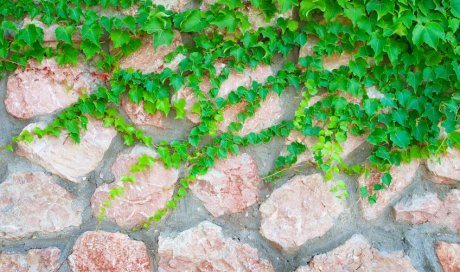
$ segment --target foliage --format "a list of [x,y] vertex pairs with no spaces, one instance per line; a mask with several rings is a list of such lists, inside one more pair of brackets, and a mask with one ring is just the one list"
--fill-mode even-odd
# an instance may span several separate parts
[[[372,0],[368,1],[326,0],[252,0],[248,2],[219,0],[206,10],[189,10],[176,13],[154,5],[150,1],[118,0],[95,1],[91,0],[55,0],[43,1],[21,0],[1,3],[0,71],[9,72],[27,64],[29,60],[55,56],[60,64],[76,64],[80,53],[102,70],[114,72],[107,84],[63,111],[47,128],[21,132],[13,141],[31,141],[35,136],[56,135],[66,128],[74,141],[79,142],[81,129],[85,129],[88,115],[104,120],[105,126],[113,126],[123,135],[124,143],[129,146],[139,142],[156,149],[160,158],[142,156],[121,181],[135,183],[135,173],[153,166],[158,159],[167,167],[187,166],[186,175],[180,179],[175,196],[145,223],[145,227],[158,220],[182,198],[187,195],[189,184],[213,166],[216,159],[238,153],[241,147],[269,142],[274,137],[286,137],[294,130],[317,141],[308,149],[303,143],[295,142],[287,146],[288,156],[279,156],[273,171],[264,179],[268,182],[274,181],[295,164],[299,155],[308,151],[314,155],[316,168],[324,172],[326,180],[333,180],[338,173],[354,174],[369,173],[368,165],[384,172],[380,183],[358,189],[373,204],[376,200],[376,192],[390,186],[392,178],[388,171],[394,165],[439,154],[460,144],[459,122],[460,52],[459,40],[460,10],[457,1]],[[126,122],[116,109],[121,97],[126,96],[134,103],[143,103],[146,113],[175,113],[175,118],[185,118],[185,100],[179,100],[171,104],[171,96],[184,86],[190,88],[199,99],[192,111],[200,115],[200,123],[190,131],[188,139],[182,141],[158,142]],[[159,73],[143,74],[138,71],[118,69],[118,61],[140,47],[142,36],[152,36],[155,47],[171,45],[176,31],[191,34],[193,42],[180,46],[165,58],[169,62],[178,54],[185,55],[177,71],[166,69]],[[251,117],[270,92],[280,95],[288,88],[294,89],[302,99],[293,118],[257,133],[250,133],[243,137],[237,134],[246,119]],[[226,99],[218,97],[219,87],[233,69],[240,72],[263,63],[269,64],[278,56],[284,56],[284,66],[264,83],[254,82],[250,88],[241,87],[231,92]],[[353,135],[365,135],[373,149],[366,166],[346,164],[341,156],[343,143]],[[219,133],[216,125],[222,121],[222,108],[246,100],[248,110],[237,115],[239,120],[229,125],[229,132]],[[37,18],[48,25],[59,24],[55,32],[58,43],[54,49],[43,43],[44,30],[33,23],[20,28],[17,23],[26,16]],[[354,55],[348,65],[329,71],[323,67],[324,57],[345,53]],[[272,25],[253,29],[247,14],[248,7],[258,9]],[[293,63],[288,56],[307,43],[312,44],[314,54],[303,56]],[[111,200],[123,195],[123,187],[115,187],[102,208],[101,219]],[[347,196],[346,183],[337,180],[332,190],[340,197]],[[129,8],[133,4],[138,4],[137,15],[120,15],[119,9]],[[207,76],[213,87],[207,95],[198,87]],[[228,66],[218,75],[213,64],[217,61],[226,61]],[[98,15],[97,8],[113,10],[113,16]],[[382,98],[375,98],[367,90],[375,86]],[[299,18],[281,16],[294,10]],[[315,103],[310,103],[310,98],[317,95],[322,97]],[[79,34],[83,39],[78,43],[71,38]],[[202,143],[205,137],[211,137],[207,144]]]

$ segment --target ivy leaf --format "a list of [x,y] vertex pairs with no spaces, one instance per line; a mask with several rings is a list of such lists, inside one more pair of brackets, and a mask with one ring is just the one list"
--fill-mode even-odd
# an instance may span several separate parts
[[424,25],[419,23],[415,26],[412,35],[412,40],[415,45],[419,46],[423,43],[425,43],[434,49],[438,46],[439,40],[445,40],[445,34],[443,30],[442,26],[435,22],[429,22]]
[[292,7],[299,5],[297,0],[279,0],[277,1],[281,8],[281,13],[284,13],[292,9]]
[[56,39],[64,41],[64,43],[72,45],[72,35],[75,31],[77,29],[73,26],[66,26],[65,28],[61,26],[58,26],[55,31]]
[[366,4],[366,8],[369,13],[373,11],[376,11],[378,16],[378,20],[382,19],[381,18],[387,14],[393,14],[394,12],[394,3],[393,1],[383,0],[371,0]]
[[112,30],[112,32],[110,32],[110,38],[112,41],[115,49],[116,48],[121,47],[126,44],[129,43],[130,39],[130,36],[128,32],[121,30]]
[[153,34],[154,47],[157,48],[162,45],[166,45],[167,46],[171,45],[172,42],[174,38],[174,34],[173,30],[169,29],[165,29],[157,32]]
[[456,17],[460,18],[460,1],[456,0],[450,0],[451,6],[451,13]]
[[308,17],[309,13],[313,10],[318,9],[324,12],[326,9],[326,2],[323,0],[302,0],[300,4],[300,17],[304,19],[308,19]]
[[16,40],[23,41],[28,45],[31,47],[33,46],[35,42],[39,42],[41,44],[43,40],[43,29],[42,29],[38,27],[33,24],[30,24],[26,26],[28,27],[19,30],[15,38]]
[[208,24],[206,20],[203,20],[203,15],[202,11],[198,10],[192,10],[184,13],[185,17],[180,24],[181,31],[186,32],[199,32],[205,28]]
[[100,42],[99,40],[101,36],[103,31],[99,24],[83,24],[81,33],[85,40],[89,40],[90,41],[99,48],[101,48],[100,46]]
[[169,98],[165,98],[163,99],[159,99],[156,104],[156,108],[160,111],[161,111],[167,116],[169,114],[171,107],[169,100]]
[[215,19],[210,22],[210,23],[219,27],[220,28],[226,28],[230,32],[234,32],[237,26],[237,22],[236,19],[232,13],[224,11],[225,10],[220,10],[217,15]]
[[78,60],[79,50],[75,49],[72,45],[65,44],[59,49],[61,49],[59,53],[57,54],[56,59],[57,63],[60,65],[68,64],[77,65]]
[[182,98],[175,101],[174,100],[174,105],[176,113],[176,115],[175,119],[184,119],[186,113],[185,109],[186,103],[185,99]]
[[401,148],[405,148],[409,146],[410,142],[410,135],[405,129],[401,128],[397,128],[392,132],[390,132],[390,139],[393,143],[395,145]]
[[391,177],[390,173],[384,173],[381,178],[383,184],[384,184],[388,187],[390,186],[392,179],[392,175]]

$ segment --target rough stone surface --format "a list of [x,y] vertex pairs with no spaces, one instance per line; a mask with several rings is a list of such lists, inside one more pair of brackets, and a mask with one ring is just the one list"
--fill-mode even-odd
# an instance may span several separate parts
[[405,221],[414,224],[420,224],[428,222],[444,226],[455,232],[460,232],[460,190],[456,189],[449,192],[444,201],[442,201],[433,193],[429,193],[423,196],[418,196],[414,197],[408,201],[398,203],[394,208],[397,221]]
[[[255,112],[254,116],[248,119],[244,122],[243,127],[237,134],[243,136],[251,132],[256,133],[277,123],[282,116],[283,112],[281,104],[281,100],[279,96],[271,92],[261,104],[259,108]],[[243,73],[232,70],[227,79],[222,82],[219,90],[218,97],[226,98],[231,91],[235,91],[239,86],[250,88],[253,80],[263,84],[269,76],[274,75],[269,65],[260,65],[254,69],[247,67]],[[226,131],[231,122],[238,122],[237,114],[246,110],[247,102],[243,101],[234,105],[229,105],[223,109],[223,121],[217,125],[220,131]],[[198,123],[200,119],[198,115],[191,112],[192,106],[198,101],[190,88],[186,87],[178,91],[178,93],[173,97],[173,101],[183,98],[186,102],[187,118],[194,123]],[[200,85],[200,89],[206,94],[211,90],[211,86],[207,77]],[[218,75],[226,65],[222,63],[214,64]]]
[[[399,166],[395,166],[390,170],[390,174],[392,177],[390,187],[376,192],[377,198],[377,203],[371,205],[366,198],[360,198],[360,203],[363,213],[364,218],[367,220],[373,220],[380,217],[387,206],[402,193],[404,189],[410,185],[414,179],[415,175],[420,163],[419,161],[415,160],[408,164],[402,164]],[[367,180],[363,174],[358,180],[360,187],[366,185],[370,187],[370,194],[373,194],[372,185],[376,183],[381,183],[381,179],[382,173],[375,170],[373,170]]]
[[285,251],[294,251],[308,240],[324,235],[333,225],[335,221],[344,209],[344,203],[333,195],[330,191],[331,187],[331,183],[326,183],[320,173],[307,176],[296,176],[279,188],[274,191],[271,195],[260,207],[261,217],[261,233],[264,237],[278,245]]
[[[49,46],[54,47],[57,45],[57,41],[55,31],[59,25],[57,24],[52,24],[49,26],[45,24],[39,20],[35,19],[30,19],[30,17],[26,17],[23,21],[23,26],[25,27],[30,24],[33,24],[43,29],[43,41],[45,46]],[[77,43],[81,42],[81,36],[79,31],[77,31],[73,33],[72,38],[73,43]]]
[[34,233],[47,234],[60,231],[73,226],[79,226],[82,221],[81,214],[82,208],[77,206],[74,202],[74,198],[64,189],[52,181],[52,177],[40,172],[25,172],[13,174],[0,185],[0,238],[3,238],[15,240],[20,238],[32,236]]
[[6,109],[10,114],[18,118],[27,119],[39,115],[49,114],[66,107],[76,102],[81,94],[90,92],[96,82],[95,78],[91,76],[90,70],[81,63],[74,67],[70,65],[59,67],[54,58],[50,59],[44,59],[40,65],[36,60],[31,60],[25,69],[17,69],[14,74],[10,75],[7,82],[7,93],[5,101]]
[[[322,61],[324,69],[330,71],[340,68],[342,66],[347,66],[352,58],[352,54],[348,52],[344,52],[341,54],[335,53],[331,55],[322,57]],[[304,46],[300,48],[299,54],[299,58],[310,56],[314,56],[314,46],[318,43],[318,39],[316,36],[310,35],[308,38],[307,42]]]
[[16,254],[4,252],[0,252],[0,271],[9,272],[53,272],[58,271],[59,265],[60,250],[57,248],[48,248],[44,249],[34,249],[30,250],[25,254]]
[[438,257],[444,272],[456,272],[460,271],[460,244],[458,243],[449,243],[442,241],[441,241],[436,244],[436,253]]
[[442,155],[439,162],[435,159],[431,159],[427,160],[427,166],[430,171],[435,175],[433,181],[439,183],[450,184],[454,185],[455,184],[460,184],[460,150],[456,149],[451,149],[449,148],[446,154]]
[[220,227],[208,221],[204,221],[197,226],[181,233],[174,238],[170,238],[160,235],[159,242],[159,272],[206,271],[218,271],[265,272],[274,271],[272,265],[265,260],[259,258],[257,250],[249,245],[224,237]]
[[355,235],[344,244],[329,252],[315,256],[308,266],[301,267],[295,271],[297,272],[318,271],[357,271],[364,272],[371,271],[375,272],[398,271],[403,271],[407,272],[416,270],[411,263],[410,259],[402,251],[398,251],[389,253],[380,251],[372,247],[362,235]]
[[179,33],[175,31],[175,35],[171,45],[167,46],[163,45],[155,49],[153,45],[153,40],[151,36],[147,37],[143,39],[141,47],[139,49],[128,56],[120,60],[120,68],[123,69],[132,68],[135,70],[139,70],[144,73],[161,72],[165,68],[169,68],[173,70],[176,70],[180,62],[184,57],[183,55],[179,55],[174,58],[170,63],[165,63],[164,59],[166,55],[172,52],[181,44],[182,44],[182,40]]
[[191,189],[195,195],[202,201],[204,205],[211,214],[216,217],[228,213],[234,213],[243,211],[258,200],[258,184],[261,181],[257,173],[257,165],[253,158],[248,153],[241,153],[236,156],[230,156],[226,159],[222,160],[217,160],[214,167],[210,169],[206,175],[197,177],[197,180],[191,185]]
[[115,177],[115,182],[108,184],[104,184],[97,188],[92,198],[91,205],[95,216],[99,215],[100,207],[104,200],[108,199],[110,189],[116,186],[123,186],[125,190],[124,196],[117,198],[111,202],[111,206],[105,209],[107,218],[112,219],[119,225],[126,228],[131,228],[144,222],[148,217],[153,215],[159,209],[163,208],[168,200],[172,197],[174,190],[174,185],[177,181],[179,172],[175,169],[166,169],[161,162],[155,162],[153,166],[148,170],[136,173],[136,182],[132,183],[124,183],[120,181],[121,177],[130,173],[130,167],[137,163],[137,158],[145,154],[155,157],[157,157],[156,153],[147,147],[135,146],[129,153],[119,155],[112,167],[112,171]]
[[132,240],[125,234],[100,231],[88,231],[78,238],[73,248],[72,253],[68,258],[68,261],[71,271],[75,272],[86,271],[99,271],[122,272],[129,272],[136,271],[136,272],[151,271],[150,259],[148,255],[146,246],[143,242]]
[[[302,135],[300,132],[293,130],[285,139],[286,146],[294,142],[298,142],[303,144],[308,148],[305,152],[299,155],[298,155],[296,164],[307,162],[314,162],[314,157],[312,152],[310,151],[312,146],[317,142],[316,137],[306,136]],[[345,158],[349,155],[358,147],[366,141],[366,135],[360,136],[355,136],[350,134],[345,142],[341,143],[342,151],[341,157]],[[285,156],[289,154],[287,150],[285,149],[281,151],[281,155]]]
[[[76,183],[80,183],[84,177],[90,172],[95,169],[103,157],[105,152],[109,147],[112,140],[116,136],[116,131],[112,128],[103,127],[102,122],[88,117],[89,120],[87,126],[88,130],[82,131],[80,143],[73,142],[69,137],[67,131],[63,131],[59,137],[47,136],[40,139],[36,138],[30,143],[22,141],[18,143],[17,154],[26,158],[35,163],[40,165],[49,171],[64,178]],[[44,123],[33,123],[23,128],[26,130],[31,130],[37,126],[44,127]]]
[[154,114],[147,113],[144,109],[143,102],[136,104],[130,101],[126,97],[121,100],[121,105],[123,109],[134,124],[140,126],[148,126],[161,128],[165,128],[166,117],[162,112],[158,111]]
[[[185,11],[189,6],[190,5],[190,1],[186,0],[153,0],[152,3],[156,5],[160,5],[164,6],[167,10],[175,11],[173,12],[179,13]],[[136,15],[138,10],[139,6],[138,4],[134,4],[129,8],[125,10],[121,11],[123,15]]]

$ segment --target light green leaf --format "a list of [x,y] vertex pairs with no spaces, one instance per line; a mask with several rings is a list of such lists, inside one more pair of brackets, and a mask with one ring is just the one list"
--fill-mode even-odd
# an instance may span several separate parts
[[445,34],[443,30],[442,26],[435,22],[429,22],[425,25],[420,23],[416,25],[412,33],[412,40],[415,45],[419,46],[423,43],[425,43],[434,49],[436,49],[440,39],[445,41]]

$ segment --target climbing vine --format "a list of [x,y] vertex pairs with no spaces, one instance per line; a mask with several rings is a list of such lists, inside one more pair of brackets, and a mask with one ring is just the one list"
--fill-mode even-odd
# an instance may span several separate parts
[[[350,136],[365,136],[372,149],[367,164],[383,173],[380,183],[360,188],[360,194],[373,204],[377,201],[376,192],[391,185],[390,166],[439,155],[447,149],[460,146],[459,118],[460,84],[459,48],[460,4],[457,0],[429,0],[425,1],[403,0],[382,1],[312,0],[216,0],[205,9],[192,9],[181,12],[170,11],[149,1],[129,0],[53,0],[43,1],[19,0],[0,3],[0,72],[4,74],[25,66],[33,59],[40,61],[54,56],[58,63],[76,65],[81,55],[100,69],[103,84],[94,92],[82,95],[79,101],[64,110],[46,127],[23,132],[12,139],[14,143],[48,135],[58,136],[63,129],[67,130],[71,139],[78,143],[90,116],[103,120],[104,126],[113,127],[121,134],[125,145],[141,143],[156,150],[158,158],[143,154],[120,181],[127,183],[136,182],[134,173],[151,168],[158,159],[169,169],[186,165],[186,174],[179,180],[176,193],[166,206],[147,219],[144,228],[158,221],[184,197],[190,184],[214,165],[216,158],[224,159],[230,154],[237,154],[242,147],[269,142],[274,137],[287,137],[293,130],[316,141],[309,148],[303,142],[293,142],[287,146],[287,155],[278,158],[272,171],[263,180],[273,183],[296,164],[299,155],[307,151],[313,154],[315,167],[324,172],[325,180],[333,180],[338,173],[353,175],[370,173],[367,165],[347,165],[342,158],[342,145]],[[198,114],[200,120],[185,140],[157,141],[126,121],[118,111],[120,100],[125,96],[133,103],[142,104],[147,113],[175,114],[175,118],[182,119],[188,114]],[[301,99],[293,120],[285,120],[258,133],[251,132],[243,137],[238,134],[246,120],[252,116],[271,91],[280,95],[288,89],[294,89]],[[172,45],[176,33],[186,33],[191,39],[166,56],[165,63],[171,62],[176,56],[183,56],[176,70],[165,68],[161,72],[145,74],[139,71],[119,69],[119,60],[139,49],[145,37],[153,38],[154,48]],[[284,65],[264,82],[252,82],[251,87],[240,87],[230,92],[226,98],[218,97],[219,88],[233,70],[241,72],[262,64],[271,64],[276,57],[282,57]],[[238,120],[229,124],[227,132],[219,132],[218,125],[223,119],[223,108],[242,102],[247,103],[246,110],[238,114]],[[50,25],[55,24],[56,46],[47,46],[44,42],[44,31],[37,23],[21,24],[26,17]],[[351,61],[337,69],[325,69],[324,57],[350,53]],[[190,88],[197,98],[191,112],[187,112],[185,99],[170,99],[182,88]],[[98,218],[103,219],[112,200],[123,195],[123,185],[112,188]],[[254,29],[248,17],[250,8],[264,15],[267,26]],[[347,197],[346,182],[336,180],[332,190],[338,197]],[[293,58],[306,43],[312,48],[312,53]],[[202,90],[199,85],[207,77],[212,85],[208,93]],[[220,73],[216,72],[215,63],[220,61],[228,64]],[[369,94],[370,87],[378,90],[378,97]],[[309,103],[314,96],[321,96],[317,102]]]

